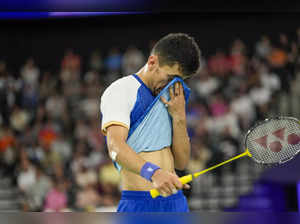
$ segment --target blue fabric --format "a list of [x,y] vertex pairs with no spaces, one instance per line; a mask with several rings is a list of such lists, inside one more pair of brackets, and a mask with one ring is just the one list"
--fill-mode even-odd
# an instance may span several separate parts
[[177,194],[174,194],[168,197],[164,197],[160,196],[154,199],[151,196],[149,191],[122,191],[121,199],[117,208],[117,212],[121,213],[126,212],[189,212],[187,200],[182,191],[183,190],[179,190]]
[[[130,117],[130,125],[131,127],[136,126],[137,121],[139,120],[142,115],[143,117],[143,115],[147,109],[152,103],[155,99],[155,97],[152,93],[151,91],[136,74],[132,75],[135,77],[138,82],[140,82],[141,85],[138,90],[137,95],[136,101],[134,106],[131,112]],[[128,135],[129,136],[131,135],[134,130],[133,128],[130,128]]]
[[[127,140],[127,144],[137,153],[141,152],[154,151],[160,150],[166,147],[171,146],[172,142],[172,119],[168,112],[168,111],[164,104],[161,102],[160,97],[163,96],[166,100],[170,100],[169,91],[169,87],[174,85],[177,82],[181,82],[184,90],[185,95],[186,105],[187,105],[190,93],[190,89],[186,85],[181,78],[175,77],[155,98],[151,104],[148,107],[144,113],[130,128],[129,134]],[[116,162],[115,165],[120,172],[121,166]]]
[[154,173],[157,169],[160,169],[160,167],[152,163],[148,162],[146,162],[142,168],[140,172],[140,175],[149,181],[152,181],[152,177]]

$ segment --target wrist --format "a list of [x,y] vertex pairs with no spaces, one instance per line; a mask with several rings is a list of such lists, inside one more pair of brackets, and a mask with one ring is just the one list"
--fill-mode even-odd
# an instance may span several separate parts
[[152,182],[152,178],[153,174],[157,171],[156,170],[160,169],[160,167],[152,163],[148,162],[146,162],[143,166],[140,172],[140,175],[149,181]]

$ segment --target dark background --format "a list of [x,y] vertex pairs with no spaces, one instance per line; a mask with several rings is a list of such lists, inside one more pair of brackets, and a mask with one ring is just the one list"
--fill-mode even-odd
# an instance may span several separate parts
[[[300,20],[300,15],[296,13],[271,13],[273,12],[255,13],[231,13],[227,12],[219,13],[200,12],[196,13],[165,13],[167,12],[139,15],[120,15],[83,18],[47,19],[35,20],[37,19],[21,20],[6,20],[0,21],[1,32],[0,39],[0,57],[8,62],[8,67],[13,70],[20,67],[28,57],[30,53],[42,69],[52,69],[57,67],[64,53],[67,48],[72,48],[77,52],[81,54],[84,60],[88,57],[93,50],[101,48],[102,53],[106,52],[113,46],[118,46],[125,49],[131,43],[142,49],[149,49],[149,40],[157,40],[162,36],[170,32],[185,32],[195,36],[205,57],[212,54],[219,48],[229,47],[231,42],[236,38],[240,38],[252,49],[255,42],[264,34],[270,35],[272,40],[277,41],[280,31],[289,35],[294,35]],[[36,54],[40,56],[35,58]]]

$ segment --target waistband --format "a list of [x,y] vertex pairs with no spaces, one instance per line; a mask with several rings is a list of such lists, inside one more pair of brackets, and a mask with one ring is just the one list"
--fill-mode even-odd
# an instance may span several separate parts
[[155,198],[155,199],[151,197],[150,191],[122,191],[121,194],[121,200],[169,200],[178,199],[184,197],[182,190],[177,190],[179,191],[175,194],[169,195],[171,196],[165,197],[159,196]]

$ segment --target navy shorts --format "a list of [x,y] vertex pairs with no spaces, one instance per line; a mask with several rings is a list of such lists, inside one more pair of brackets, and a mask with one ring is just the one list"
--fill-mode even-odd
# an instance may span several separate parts
[[165,197],[159,196],[154,199],[152,198],[149,191],[122,191],[121,198],[117,210],[118,213],[125,212],[189,212],[188,203],[187,205],[187,200],[182,191],[183,190],[179,190],[176,194],[170,195],[169,197]]

